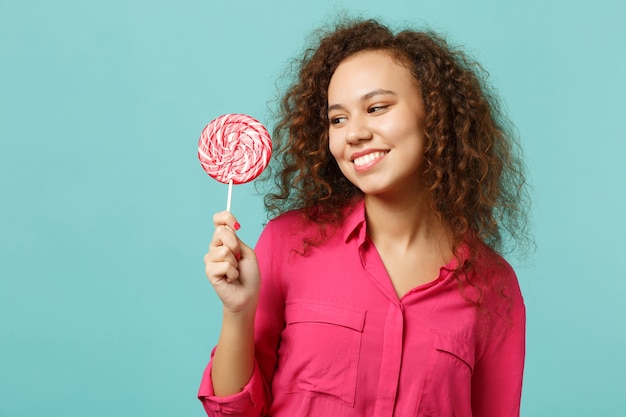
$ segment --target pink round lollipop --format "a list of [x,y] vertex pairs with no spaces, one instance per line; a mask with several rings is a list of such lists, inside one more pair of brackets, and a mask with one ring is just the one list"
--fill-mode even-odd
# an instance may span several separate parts
[[225,114],[211,121],[204,129],[201,134],[198,145],[198,156],[204,171],[219,182],[226,183],[242,184],[251,181],[260,175],[270,160],[272,149],[270,136],[266,128],[257,120],[247,115],[241,114]]

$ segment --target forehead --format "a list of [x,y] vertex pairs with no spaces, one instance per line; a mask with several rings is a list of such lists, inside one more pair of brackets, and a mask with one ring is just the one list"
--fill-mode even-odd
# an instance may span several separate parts
[[350,56],[342,61],[338,66],[331,78],[328,90],[329,96],[347,89],[351,89],[384,88],[388,89],[394,86],[399,89],[407,88],[409,84],[415,87],[419,87],[419,84],[406,64],[392,54],[391,52],[383,50],[375,50],[360,52]]

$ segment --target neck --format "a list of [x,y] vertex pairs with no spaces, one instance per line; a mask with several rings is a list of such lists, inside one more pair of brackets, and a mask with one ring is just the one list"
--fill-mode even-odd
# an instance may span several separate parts
[[424,246],[435,247],[446,253],[450,252],[450,237],[448,229],[433,211],[425,194],[421,192],[419,195],[405,196],[393,199],[370,195],[365,195],[365,203],[368,234],[376,245],[393,246],[402,251]]

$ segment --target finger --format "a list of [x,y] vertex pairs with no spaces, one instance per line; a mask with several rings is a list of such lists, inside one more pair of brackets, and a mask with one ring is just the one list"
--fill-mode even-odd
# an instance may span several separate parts
[[211,262],[206,265],[205,273],[211,284],[216,285],[223,280],[227,282],[231,282],[239,278],[239,271],[235,268],[228,262]]
[[238,239],[236,235],[234,230],[230,227],[225,225],[220,225],[216,227],[211,240],[210,246],[218,246],[226,244],[230,247],[238,246]]
[[225,262],[230,264],[233,268],[238,269],[238,257],[239,253],[234,253],[231,249],[224,245],[220,245],[211,249],[204,257],[205,266],[211,263],[216,263]]
[[230,212],[226,211],[216,213],[213,217],[213,222],[215,227],[223,226],[227,226],[235,230],[235,231],[239,229],[240,225],[235,217]]
[[225,226],[219,226],[215,231],[209,246],[209,253],[212,254],[211,260],[225,260],[229,254],[233,257],[238,260],[240,257],[241,246],[242,242],[238,239],[233,230]]

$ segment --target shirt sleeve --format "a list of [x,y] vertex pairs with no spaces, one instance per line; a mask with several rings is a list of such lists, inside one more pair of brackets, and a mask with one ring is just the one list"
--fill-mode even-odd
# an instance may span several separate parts
[[251,379],[242,390],[241,392],[225,397],[217,397],[214,393],[211,377],[212,362],[210,362],[206,368],[203,376],[198,394],[198,397],[202,403],[206,412],[209,417],[235,416],[248,417],[258,417],[262,415],[264,404],[265,406],[265,395],[263,387],[262,376],[256,363],[254,369]]
[[476,362],[472,379],[472,409],[474,417],[518,417],[520,413],[520,408],[525,352],[525,330],[526,318],[524,302],[515,276],[511,269],[512,280],[505,294],[511,303],[511,309],[494,330],[481,358]]
[[255,249],[256,254],[261,274],[261,287],[258,306],[255,318],[255,364],[251,379],[239,393],[225,397],[215,397],[211,378],[212,360],[215,349],[211,355],[211,360],[205,370],[202,379],[198,395],[209,417],[235,416],[242,417],[260,417],[266,415],[272,400],[271,391],[271,384],[277,361],[277,354],[280,334],[284,326],[284,300],[280,283],[281,277],[276,273],[281,269],[276,266],[277,261],[272,255],[281,248],[280,234],[274,223],[270,222],[261,235]]

